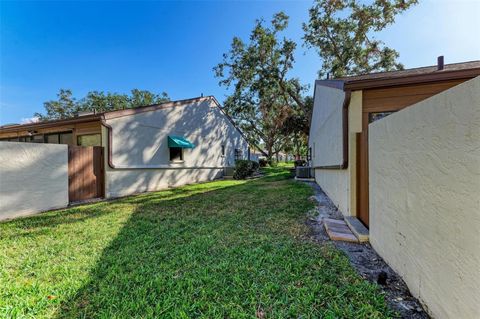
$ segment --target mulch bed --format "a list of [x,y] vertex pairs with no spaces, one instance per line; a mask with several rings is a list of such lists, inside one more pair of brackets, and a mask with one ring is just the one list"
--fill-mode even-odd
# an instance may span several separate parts
[[410,318],[417,319],[430,318],[423,308],[419,301],[411,295],[407,286],[400,276],[379,256],[369,243],[355,243],[336,241],[331,241],[325,230],[323,223],[323,218],[343,219],[342,215],[328,197],[316,183],[312,182],[307,182],[314,190],[314,195],[309,199],[316,203],[315,211],[310,212],[307,221],[310,231],[308,235],[309,239],[322,244],[329,242],[333,244],[347,255],[352,265],[362,277],[371,282],[377,283],[384,293],[388,305],[395,311],[399,313],[401,318]]

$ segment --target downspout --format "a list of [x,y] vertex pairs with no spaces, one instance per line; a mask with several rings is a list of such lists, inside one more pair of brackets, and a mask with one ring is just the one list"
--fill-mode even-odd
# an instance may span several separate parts
[[349,146],[348,141],[348,134],[349,130],[348,125],[348,108],[350,103],[351,95],[351,90],[345,90],[345,98],[342,107],[342,158],[343,156],[342,163],[339,165],[317,166],[313,166],[313,168],[318,169],[348,169],[348,150]]
[[115,169],[115,166],[112,161],[112,151],[111,147],[112,143],[112,127],[106,123],[105,117],[102,114],[101,119],[101,124],[107,129],[108,135],[107,155],[107,162],[109,167],[113,169]]

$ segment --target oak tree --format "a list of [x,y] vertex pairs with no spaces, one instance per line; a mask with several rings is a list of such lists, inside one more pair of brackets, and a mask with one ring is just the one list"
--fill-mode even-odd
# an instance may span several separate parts
[[338,77],[361,74],[379,71],[389,71],[403,69],[403,65],[396,61],[400,54],[393,49],[388,47],[380,40],[375,37],[375,33],[394,23],[395,17],[416,4],[419,0],[376,0],[368,2],[356,0],[316,0],[313,6],[309,11],[309,21],[303,24],[304,40],[307,47],[315,48],[322,60],[322,67],[319,73],[320,78],[326,78],[329,74],[334,77]]
[[288,141],[289,136],[281,133],[288,118],[295,112],[302,112],[305,107],[304,99],[302,95],[305,89],[298,79],[289,76],[289,71],[293,68],[296,43],[282,36],[282,32],[288,27],[288,17],[285,13],[281,12],[274,15],[270,25],[265,25],[264,19],[257,20],[247,43],[238,37],[234,37],[229,51],[223,55],[223,61],[214,68],[215,76],[220,79],[219,84],[231,89],[231,94],[226,98],[224,109],[243,130],[250,142],[255,145],[268,160],[281,151]]

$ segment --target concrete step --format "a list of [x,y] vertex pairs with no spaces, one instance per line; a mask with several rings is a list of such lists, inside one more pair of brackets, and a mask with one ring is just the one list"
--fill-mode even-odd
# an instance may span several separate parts
[[325,218],[323,221],[325,229],[327,233],[331,240],[341,241],[354,242],[358,242],[357,237],[353,233],[344,220],[340,220],[328,218]]
[[353,216],[348,216],[344,218],[346,223],[347,224],[353,233],[358,239],[361,242],[368,242],[369,240],[369,230],[364,226],[362,222],[355,217]]

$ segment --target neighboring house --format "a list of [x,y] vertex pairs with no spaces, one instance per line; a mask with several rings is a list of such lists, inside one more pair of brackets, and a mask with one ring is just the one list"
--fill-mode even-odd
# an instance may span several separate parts
[[[69,192],[70,202],[98,197],[117,197],[191,183],[216,179],[222,177],[225,168],[234,166],[235,160],[249,157],[249,149],[246,139],[224,112],[214,97],[201,97],[192,99],[168,102],[162,104],[95,114],[86,114],[67,119],[18,125],[0,126],[0,141],[59,144],[69,144]],[[23,153],[30,152],[20,143],[2,143],[2,157],[8,156],[8,148],[24,147]],[[0,171],[5,177],[9,172]],[[41,152],[37,147],[35,152]],[[0,185],[4,189],[8,186]]]
[[314,105],[309,140],[312,167],[315,179],[344,215],[357,217],[369,230],[371,244],[382,256],[406,281],[412,293],[422,301],[433,316],[440,318],[478,318],[480,314],[480,129],[480,61],[443,65],[443,58],[439,58],[439,65],[399,71],[378,73],[328,80],[319,80],[315,82]]

